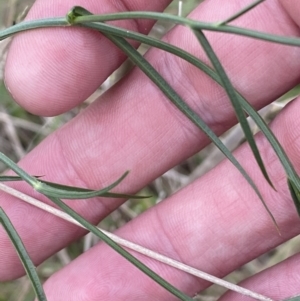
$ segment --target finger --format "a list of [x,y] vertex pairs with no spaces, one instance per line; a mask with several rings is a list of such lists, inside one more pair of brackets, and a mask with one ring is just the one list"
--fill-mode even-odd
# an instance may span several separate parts
[[288,1],[280,0],[281,5],[285,8],[287,12],[296,24],[298,24],[299,27],[300,25],[299,15],[300,9],[300,5],[299,1],[292,0]]
[[[136,70],[66,126],[48,138],[21,162],[21,166],[33,175],[46,175],[45,179],[66,184],[95,188],[109,184],[127,170],[132,172],[118,191],[131,193],[136,191],[167,170],[199,150],[208,143],[208,138],[187,121],[183,115],[177,112],[161,94],[139,71]],[[243,52],[231,55],[231,47],[241,45],[240,40],[234,36],[210,36],[237,88],[257,107],[264,106],[297,82],[300,62],[297,58],[300,53],[297,49],[245,39],[242,48]],[[223,91],[194,68],[172,57],[153,50],[148,53],[147,57],[166,78],[215,131],[219,134],[234,124],[232,109]],[[9,215],[20,234],[32,258],[37,264],[84,233],[78,228],[67,224],[24,204],[14,201],[9,197],[1,199],[1,205]],[[95,223],[117,207],[121,201],[105,200],[71,202],[74,208],[91,221]],[[0,256],[0,279],[9,279],[20,275],[23,271],[6,235],[1,231],[0,244],[7,247],[0,250],[4,256]],[[271,9],[268,4],[261,7],[260,13],[269,16],[275,15],[285,21],[280,29],[288,35],[297,35],[298,30],[282,11],[280,6],[271,8],[272,14],[267,13]],[[206,12],[215,11],[218,15],[210,17],[213,21],[224,18],[236,11],[237,7],[224,4],[224,16],[219,16],[219,10],[213,9],[219,5],[218,0],[209,2],[211,6],[200,6],[191,17],[204,18]],[[199,46],[192,35],[180,28],[177,28],[165,38],[172,42],[178,41],[178,35],[183,36],[182,47],[194,53],[199,52]],[[273,31],[277,21],[264,19],[260,24],[256,14],[249,19],[243,19],[246,24],[254,23],[264,31]],[[33,194],[18,184],[14,186]],[[250,64],[258,67],[251,69],[245,68]]]
[[[241,286],[262,294],[271,298],[274,300],[283,300],[300,295],[299,284],[299,271],[300,255],[298,254],[290,258],[248,279],[240,284]],[[243,301],[250,300],[250,298],[244,297],[230,292],[224,295],[225,296],[219,300],[222,301],[236,300]]]
[[[294,236],[300,232],[300,223],[287,187],[285,175],[277,158],[262,135],[257,135],[256,139],[270,172],[277,191],[272,190],[264,179],[252,156],[248,145],[243,145],[235,153],[238,159],[244,158],[244,165],[247,171],[256,181],[269,207],[277,220],[282,236],[278,234],[270,218],[252,189],[229,162],[225,161],[210,172],[190,185],[129,223],[116,232],[122,237],[208,273],[221,278],[246,263]],[[45,289],[49,300],[64,300],[67,296],[73,300],[110,300],[116,298],[122,300],[147,298],[153,300],[175,300],[164,290],[104,244],[100,243],[82,255],[53,276],[46,282]],[[272,128],[290,157],[298,165],[294,166],[299,170],[299,152],[300,144],[299,135],[287,130],[291,128],[299,129],[300,124],[298,114],[300,103],[300,98],[285,110],[272,124]],[[191,296],[207,287],[208,283],[140,255],[133,253],[140,259],[171,283]]]
[[[35,114],[47,116],[60,114],[74,107],[82,102],[95,91],[112,72],[125,60],[125,56],[105,38],[94,31],[76,28],[53,28],[31,31],[19,35],[14,39],[9,52],[5,77],[6,85],[16,101],[27,110]],[[57,16],[63,16],[75,5],[81,5],[95,13],[103,13],[132,10],[143,10],[162,11],[170,1],[166,0],[160,1],[91,1],[83,0],[74,2],[73,0],[61,1],[52,0],[47,2],[39,0],[35,4],[27,16],[27,20],[32,20]],[[153,21],[132,20],[128,21],[116,22],[120,26],[147,34],[153,25]],[[138,43],[133,43],[136,47]]]

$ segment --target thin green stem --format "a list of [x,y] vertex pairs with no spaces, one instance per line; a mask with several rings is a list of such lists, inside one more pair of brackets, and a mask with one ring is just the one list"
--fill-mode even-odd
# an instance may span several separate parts
[[55,27],[63,27],[70,26],[65,17],[61,17],[57,18],[54,18],[44,19],[29,21],[24,21],[8,28],[0,31],[0,41],[5,39],[13,35],[29,30],[42,28]]
[[228,23],[229,23],[243,15],[254,8],[255,7],[265,1],[266,0],[257,0],[255,1],[241,10],[230,17],[221,22],[217,22],[216,25],[217,26],[222,26],[227,24]]
[[18,255],[30,280],[33,286],[36,295],[39,301],[47,301],[47,299],[35,268],[34,264],[33,264],[21,239],[7,215],[6,215],[4,211],[0,206],[0,224],[2,224],[10,239],[13,244]]
[[[218,26],[216,24],[212,23],[201,22],[187,18],[164,13],[150,12],[134,11],[136,12],[122,12],[110,14],[96,15],[90,15],[86,16],[76,17],[72,24],[96,22],[102,22],[118,20],[131,19],[150,19],[164,21],[187,26],[196,29],[201,30],[205,30],[219,32],[230,33],[238,35],[246,36],[258,39],[277,43],[282,44],[294,46],[300,46],[300,39],[295,37],[288,37],[276,35],[255,31],[249,29],[241,28],[233,26],[226,25]],[[74,7],[73,10],[83,9],[81,7]]]

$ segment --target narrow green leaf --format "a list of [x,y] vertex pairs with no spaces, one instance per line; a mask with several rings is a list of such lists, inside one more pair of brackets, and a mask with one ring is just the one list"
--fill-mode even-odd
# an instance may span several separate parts
[[108,192],[104,194],[100,197],[112,198],[116,198],[129,199],[143,199],[150,198],[153,196],[151,195],[131,195],[119,193],[117,193]]
[[[70,198],[72,199],[80,199],[91,198],[95,196],[99,196],[109,198],[123,198],[140,199],[149,198],[152,196],[141,196],[118,193],[106,192],[104,192],[110,190],[119,184],[120,179],[116,182],[105,188],[100,190],[93,190],[74,186],[62,185],[57,183],[40,180],[40,182],[47,184],[47,186],[51,187],[58,190],[62,193],[66,192],[74,194],[74,198]],[[80,197],[78,198],[78,192],[81,192]],[[1,177],[0,180],[1,182]]]
[[0,41],[18,33],[34,29],[53,27],[63,27],[68,26],[70,25],[64,17],[60,17],[58,18],[53,18],[43,19],[31,21],[24,21],[5,29],[0,31]]
[[233,15],[225,20],[221,22],[216,23],[216,26],[220,26],[225,25],[228,23],[229,23],[243,15],[247,12],[251,10],[258,5],[265,1],[266,0],[257,0],[255,1],[249,5]]
[[47,299],[37,273],[35,267],[30,258],[24,246],[20,237],[2,208],[0,206],[0,222],[3,226],[14,246],[20,259],[29,278],[31,282],[36,295],[39,301],[47,301]]
[[[19,181],[23,181],[23,179],[19,176],[0,176],[0,182],[5,182],[9,181],[7,182]],[[32,176],[36,178],[37,178],[37,179],[41,177],[42,176]]]
[[[194,56],[187,52],[179,48],[154,38],[137,33],[121,29],[108,24],[98,23],[91,23],[89,24],[84,24],[85,27],[96,29],[102,32],[132,39],[166,51],[180,57],[198,68],[204,72],[220,85],[223,86],[222,82],[217,73],[204,63]],[[243,96],[236,92],[239,101],[243,109],[255,122],[261,131],[266,137],[282,164],[288,177],[292,179],[295,184],[300,191],[300,181],[298,176],[286,154],[279,142],[261,116],[257,112],[248,102]]]
[[125,172],[120,178],[110,185],[102,189],[98,190],[84,190],[81,188],[74,187],[70,188],[70,186],[55,184],[48,185],[45,181],[40,181],[39,185],[34,187],[37,191],[45,195],[55,197],[66,199],[86,199],[94,197],[102,196],[104,194],[108,192],[119,184],[128,174],[128,172]]
[[[121,36],[125,36],[126,38],[130,38],[146,44],[152,46],[165,50],[182,58],[199,68],[206,73],[221,85],[223,85],[220,79],[216,73],[202,62],[198,59],[190,54],[179,48],[164,42],[136,33],[128,31],[123,30],[113,26],[107,24],[97,23],[93,23],[91,24],[85,24],[87,27],[99,30],[102,32],[116,35]],[[274,188],[269,178],[263,165],[263,164],[259,167],[263,167],[263,173],[270,184]],[[256,158],[258,158],[258,162],[261,161],[260,156],[258,151],[254,149],[254,155],[256,152]],[[241,96],[237,95],[240,103],[241,101]],[[76,18],[74,21],[76,22]]]
[[299,217],[300,215],[300,191],[296,186],[292,180],[288,179],[288,186],[294,203],[297,210]]
[[273,133],[263,119],[249,103],[241,96],[239,96],[240,101],[243,108],[247,113],[255,122],[260,130],[262,131],[272,147],[280,161],[283,166],[288,178],[290,179],[298,190],[300,190],[300,179],[293,166],[281,145]]
[[[57,183],[46,181],[39,179],[39,181],[46,184],[51,187],[62,190],[66,190],[69,192],[77,192],[94,193],[97,191],[93,190],[74,186],[62,185]],[[107,192],[103,194],[101,194],[101,197],[113,198],[136,199],[141,199],[150,198],[151,196],[132,195],[119,193],[113,193]],[[23,181],[22,177],[16,176],[0,176],[0,182],[11,181]],[[33,176],[36,178],[40,178],[40,176]]]
[[87,229],[98,237],[111,247],[118,253],[125,258],[143,272],[156,282],[182,301],[193,301],[193,299],[188,296],[169,283],[150,269],[115,242],[112,240],[100,230],[86,220],[80,215],[67,205],[58,198],[47,196],[51,200],[59,207],[70,216],[72,217]]
[[239,99],[233,86],[218,58],[202,31],[194,30],[192,29],[207,55],[215,69],[230,100],[235,111],[235,113],[253,153],[257,163],[259,166],[265,178],[272,187],[274,188],[272,183],[269,177],[258,149],[251,130],[244,112],[240,103]]
[[1,182],[12,181],[23,181],[23,179],[21,177],[17,176],[0,176],[0,180]]

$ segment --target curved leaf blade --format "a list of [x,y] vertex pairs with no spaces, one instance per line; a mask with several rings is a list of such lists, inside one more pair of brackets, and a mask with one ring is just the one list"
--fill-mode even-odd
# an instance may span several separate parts
[[24,246],[20,237],[2,208],[0,206],[0,222],[3,226],[15,248],[20,259],[29,278],[31,282],[36,295],[39,301],[47,301],[47,299],[43,289],[43,287],[39,279],[36,269],[29,256]]
[[[33,177],[38,178],[40,182],[46,184],[51,187],[58,189],[62,190],[60,191],[66,190],[69,192],[73,192],[78,193],[76,192],[91,193],[98,193],[96,192],[98,191],[85,188],[73,186],[64,185],[39,179],[40,177],[42,176],[35,176]],[[102,194],[101,193],[101,197],[111,198],[138,199],[143,199],[152,197],[150,195],[146,196],[134,195],[120,193],[106,192]],[[0,176],[0,182],[13,181],[23,181],[22,177],[16,176]]]

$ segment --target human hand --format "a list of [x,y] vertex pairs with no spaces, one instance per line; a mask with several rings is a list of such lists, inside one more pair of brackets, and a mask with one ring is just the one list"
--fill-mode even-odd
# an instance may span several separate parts
[[[235,154],[257,184],[280,227],[282,237],[278,236],[271,221],[254,192],[231,164],[226,161],[200,179],[140,216],[116,232],[121,236],[212,274],[221,277],[300,232],[299,220],[290,197],[282,168],[268,143],[261,135],[257,135],[257,142],[277,192],[273,191],[264,180],[247,145],[243,145]],[[45,174],[47,180],[73,185],[96,188],[112,182],[128,169],[132,172],[119,188],[121,192],[133,193],[172,167],[207,145],[208,139],[164,98],[154,85],[138,69],[134,71],[81,114],[45,140],[19,163],[30,174]],[[16,100],[24,107],[35,114],[54,115],[64,112],[79,104],[99,86],[112,71],[124,61],[124,56],[98,33],[80,29],[59,29],[38,30],[19,35],[12,44],[6,65],[6,83]],[[45,289],[48,300],[137,300],[144,299],[173,300],[172,296],[106,246],[100,243],[55,274],[46,282]],[[226,34],[210,33],[208,35],[235,87],[257,108],[263,107],[294,86],[299,80],[299,49]],[[219,135],[235,123],[233,111],[224,91],[198,70],[176,58],[153,49],[145,56],[166,79]],[[24,203],[2,194],[0,203],[13,222],[34,262],[38,264],[83,234],[82,230]],[[300,9],[297,1],[273,1],[261,5],[236,21],[239,26],[282,35],[298,36],[300,31],[296,24]],[[248,280],[245,286],[277,300],[299,293],[297,277],[298,255]],[[298,170],[298,135],[289,131],[298,125],[297,101],[293,101],[272,123],[272,128]],[[191,295],[209,284],[137,254],[136,256],[174,285]],[[233,1],[226,3],[216,0],[203,2],[191,15],[199,20],[214,21],[223,20],[246,5],[249,1]],[[16,278],[23,273],[23,268],[2,228],[0,234],[0,281]],[[109,1],[100,4],[81,0],[79,4],[96,13],[120,10],[163,10],[169,1],[126,1],[116,7]],[[120,200],[97,200],[70,202],[71,206],[95,224],[121,204]],[[205,57],[192,33],[180,26],[167,34],[168,41],[179,46],[200,57]],[[75,3],[69,0],[62,3],[37,1],[28,17],[32,19],[65,14]],[[121,21],[119,25],[145,33],[152,27],[149,21]],[[13,184],[29,194],[35,194],[23,184]],[[229,294],[224,298],[229,300],[240,299],[241,296]]]

